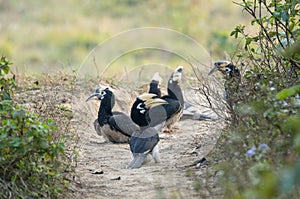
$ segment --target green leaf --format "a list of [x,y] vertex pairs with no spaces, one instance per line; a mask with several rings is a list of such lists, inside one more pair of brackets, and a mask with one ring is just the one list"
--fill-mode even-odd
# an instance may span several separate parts
[[271,37],[273,37],[277,35],[277,32],[275,31],[272,31],[268,32],[268,35]]
[[273,16],[276,16],[274,17],[279,18],[281,14],[279,13],[281,12],[273,12]]
[[246,45],[252,44],[250,43],[254,40],[252,38],[248,37],[244,40],[246,40]]
[[9,72],[9,66],[5,66],[3,67],[2,68],[3,72],[6,74],[10,73]]
[[43,140],[39,143],[39,145],[42,149],[46,149],[49,148],[49,145],[47,141]]
[[291,87],[283,90],[278,93],[277,93],[276,97],[278,98],[276,99],[283,100],[298,93],[300,93],[300,85],[296,85],[296,86]]
[[246,1],[245,3],[245,7],[252,7],[253,3],[252,1]]
[[300,134],[300,122],[299,124],[300,119],[300,115],[298,115],[288,118],[284,126],[285,131],[290,132],[292,132],[296,134],[296,132],[299,136]]
[[282,13],[281,12],[281,17],[283,21],[288,22],[290,17],[289,13],[286,11]]
[[230,33],[230,36],[235,36],[233,37],[238,38],[238,35],[243,33],[244,31],[245,26],[241,25],[237,25],[239,26],[236,26],[234,30]]
[[299,154],[300,150],[300,134],[299,134],[295,137],[294,142],[294,146],[298,152]]
[[17,111],[12,114],[13,118],[17,118],[23,120],[21,119],[25,119],[26,115],[25,111],[24,110],[20,110],[18,111]]
[[15,138],[13,138],[11,142],[11,145],[14,147],[19,147],[21,143],[21,139],[17,137]]

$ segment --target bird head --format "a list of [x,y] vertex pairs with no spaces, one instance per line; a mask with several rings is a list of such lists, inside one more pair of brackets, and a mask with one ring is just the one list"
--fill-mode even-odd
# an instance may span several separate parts
[[93,94],[87,98],[86,102],[92,99],[101,100],[102,100],[107,96],[112,96],[112,92],[108,89],[110,88],[104,87],[100,87],[96,88]]
[[151,81],[156,82],[162,82],[162,78],[158,72],[156,72],[153,76],[151,80]]
[[178,66],[172,74],[169,81],[171,82],[169,83],[176,82],[180,82],[182,77],[183,67],[184,66]]
[[160,105],[167,104],[167,101],[164,100],[157,97],[157,95],[150,93],[146,93],[139,96],[138,96],[136,101],[139,102],[136,107],[136,108],[140,110],[140,113],[144,114],[147,110],[151,110],[150,109]]
[[150,83],[149,88],[150,86],[149,90],[149,94],[150,93],[156,94],[159,98],[161,96],[160,83],[162,82],[162,78],[160,76],[158,72],[156,72],[153,76]]
[[165,112],[164,108],[159,105],[167,104],[167,101],[161,99],[156,95],[151,93],[147,93],[141,95],[137,97],[131,109],[131,118],[133,122],[140,126],[146,126],[150,125],[154,126],[158,124],[163,122],[166,117],[164,113]]
[[219,71],[224,75],[228,77],[239,77],[240,75],[239,69],[235,68],[237,67],[235,66],[229,61],[216,61],[218,62],[214,62],[214,66],[213,69],[207,74],[209,75],[213,74],[215,71]]

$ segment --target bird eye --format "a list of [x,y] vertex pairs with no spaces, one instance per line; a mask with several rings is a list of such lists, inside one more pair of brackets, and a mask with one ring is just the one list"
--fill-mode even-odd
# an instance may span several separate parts
[[103,100],[106,94],[105,90],[104,92],[103,90],[100,95],[100,100]]
[[183,70],[183,68],[179,68],[178,67],[177,72],[182,72]]
[[231,72],[231,68],[226,67],[225,71],[227,72]]
[[142,106],[144,104],[140,103],[137,105],[137,109],[141,109],[139,110],[144,109]]
[[145,111],[144,104],[143,103],[139,103],[137,106],[137,109],[141,110],[140,111],[140,113],[144,114],[146,110]]

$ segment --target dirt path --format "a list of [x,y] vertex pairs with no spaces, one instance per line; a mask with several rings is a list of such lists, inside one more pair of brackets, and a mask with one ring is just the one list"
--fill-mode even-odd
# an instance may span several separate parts
[[[80,107],[80,112],[77,114],[81,122],[78,128],[80,138],[79,147],[80,145],[78,165],[76,169],[78,176],[76,180],[78,182],[74,187],[74,192],[71,198],[199,198],[199,192],[194,191],[194,179],[187,174],[187,170],[184,166],[188,165],[204,157],[213,147],[218,137],[215,130],[217,122],[188,120],[180,121],[172,134],[161,133],[161,140],[159,143],[160,153],[162,161],[157,164],[153,160],[140,168],[130,170],[125,168],[131,159],[131,155],[128,144],[116,144],[106,143],[102,137],[96,134],[92,124],[96,116],[99,104],[97,103],[85,103],[84,100],[89,93],[83,94],[76,103],[76,106]],[[118,100],[114,110],[124,110],[124,107],[128,107],[128,102],[132,96],[128,93],[120,92],[116,89],[115,94]],[[123,96],[121,100],[119,96]]]

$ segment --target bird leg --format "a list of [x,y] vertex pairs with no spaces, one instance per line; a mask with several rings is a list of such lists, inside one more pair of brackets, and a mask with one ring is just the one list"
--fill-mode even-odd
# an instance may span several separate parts
[[147,154],[146,158],[145,159],[144,164],[145,164],[151,161],[152,159],[152,155],[151,154]]
[[170,134],[179,129],[178,124],[177,123],[173,124],[174,123],[170,123],[167,125],[166,126],[163,130],[164,133],[170,133]]
[[133,155],[133,159],[129,164],[127,167],[129,169],[140,168],[142,166],[145,161],[147,154],[139,153],[134,153]]
[[172,127],[170,126],[172,125],[168,125],[167,127],[166,125],[166,129],[165,127],[163,131],[165,133],[169,133],[170,134],[174,132]]
[[166,127],[163,131],[163,133],[171,133],[171,129],[167,128]]
[[159,148],[157,144],[153,149],[152,152],[151,152],[154,159],[156,163],[158,163],[162,160],[160,160]]

